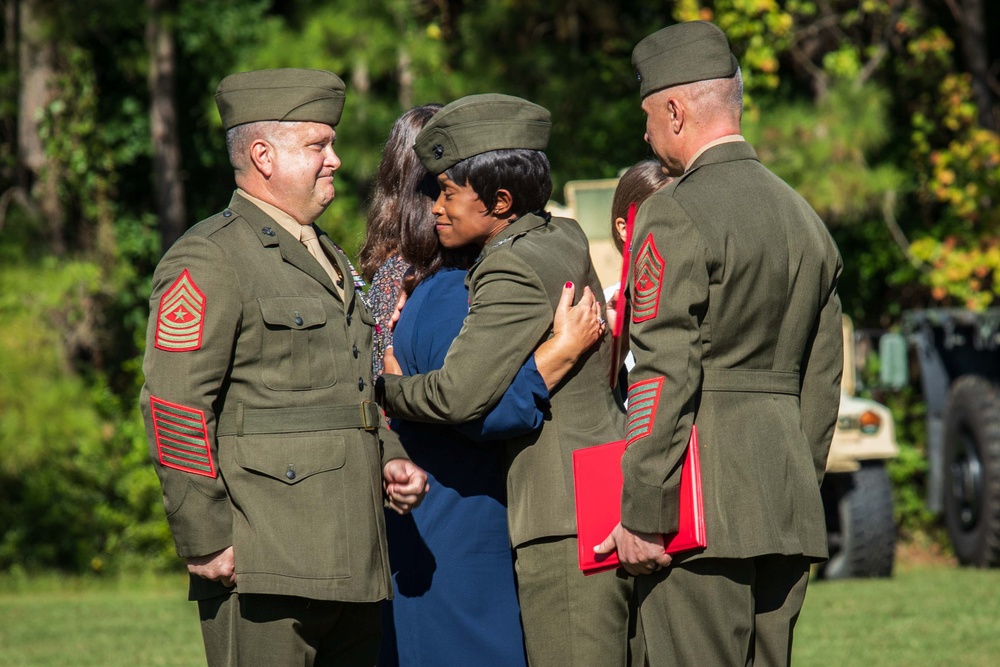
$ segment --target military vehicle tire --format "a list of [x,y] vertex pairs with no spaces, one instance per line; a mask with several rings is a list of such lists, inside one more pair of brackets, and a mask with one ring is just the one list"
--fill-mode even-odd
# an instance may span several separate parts
[[951,386],[945,411],[944,462],[943,470],[944,482],[944,521],[958,559],[963,565],[986,567],[1000,564],[1000,391],[994,383],[981,376],[968,375],[958,378]]
[[891,577],[894,562],[896,535],[891,485],[882,460],[862,462],[860,470],[849,473],[831,473],[825,477],[822,490],[827,517],[828,542],[830,550],[830,559],[819,567],[818,575],[823,579],[840,579],[858,577]]

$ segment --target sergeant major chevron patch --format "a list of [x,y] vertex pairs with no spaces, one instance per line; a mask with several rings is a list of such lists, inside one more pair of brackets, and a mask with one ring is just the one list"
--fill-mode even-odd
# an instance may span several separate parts
[[634,283],[632,301],[632,321],[637,323],[654,318],[658,312],[660,293],[663,275],[664,262],[655,245],[653,235],[649,234],[643,243],[634,262]]
[[206,299],[191,277],[186,268],[160,300],[155,333],[155,348],[170,352],[181,352],[197,350],[201,347],[205,313]]

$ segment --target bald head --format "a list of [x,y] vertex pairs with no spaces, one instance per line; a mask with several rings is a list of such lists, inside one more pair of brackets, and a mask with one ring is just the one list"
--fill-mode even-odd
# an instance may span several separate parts
[[711,79],[667,87],[652,93],[643,99],[642,107],[646,114],[646,140],[669,173],[677,177],[684,172],[691,158],[708,143],[726,136],[739,134],[743,105],[743,89],[741,73],[738,68],[732,77]]
[[743,82],[739,68],[734,76],[726,78],[704,80],[675,86],[658,91],[649,96],[654,104],[667,104],[668,100],[675,99],[680,101],[687,112],[685,122],[691,125],[691,130],[712,131],[708,128],[723,127],[726,134],[739,132],[743,108]]
[[738,68],[736,74],[728,78],[712,79],[685,84],[672,89],[674,93],[685,97],[692,110],[708,124],[722,123],[739,128],[743,109],[743,83],[741,73]]
[[336,137],[335,129],[328,124],[308,121],[258,121],[234,126],[227,131],[227,147],[237,186],[245,192],[286,212],[302,224],[310,224],[321,214],[334,197],[333,174],[342,165],[333,147]]

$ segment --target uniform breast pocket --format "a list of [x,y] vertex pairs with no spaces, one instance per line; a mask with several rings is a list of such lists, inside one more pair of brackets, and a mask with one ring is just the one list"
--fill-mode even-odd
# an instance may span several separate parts
[[270,297],[258,299],[263,325],[261,359],[262,384],[273,390],[307,390],[332,386],[337,380],[337,364],[334,352],[332,327],[327,320],[327,314],[320,299],[308,297]]

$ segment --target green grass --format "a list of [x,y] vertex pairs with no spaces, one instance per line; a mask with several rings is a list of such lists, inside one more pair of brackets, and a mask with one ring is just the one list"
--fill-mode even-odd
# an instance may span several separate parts
[[[1000,643],[997,621],[1000,616],[1000,570],[984,571],[940,566],[901,570],[890,580],[811,581],[797,630],[793,659],[797,667],[838,665],[872,667],[995,666],[998,662]],[[7,577],[0,577],[0,667],[42,667],[53,666],[106,667],[201,666],[205,665],[195,604],[187,602],[185,576],[113,580]]]
[[38,579],[0,579],[0,667],[115,667],[202,666],[206,664],[202,647],[196,605],[186,600],[187,576],[158,578],[134,578],[111,581],[49,577]]
[[914,569],[897,573],[892,579],[880,580],[811,581],[796,632],[792,662],[798,667],[841,665],[860,665],[867,667],[941,666],[992,667],[1000,663],[1000,634],[997,630],[1000,616],[1000,570],[978,570],[950,567]]

